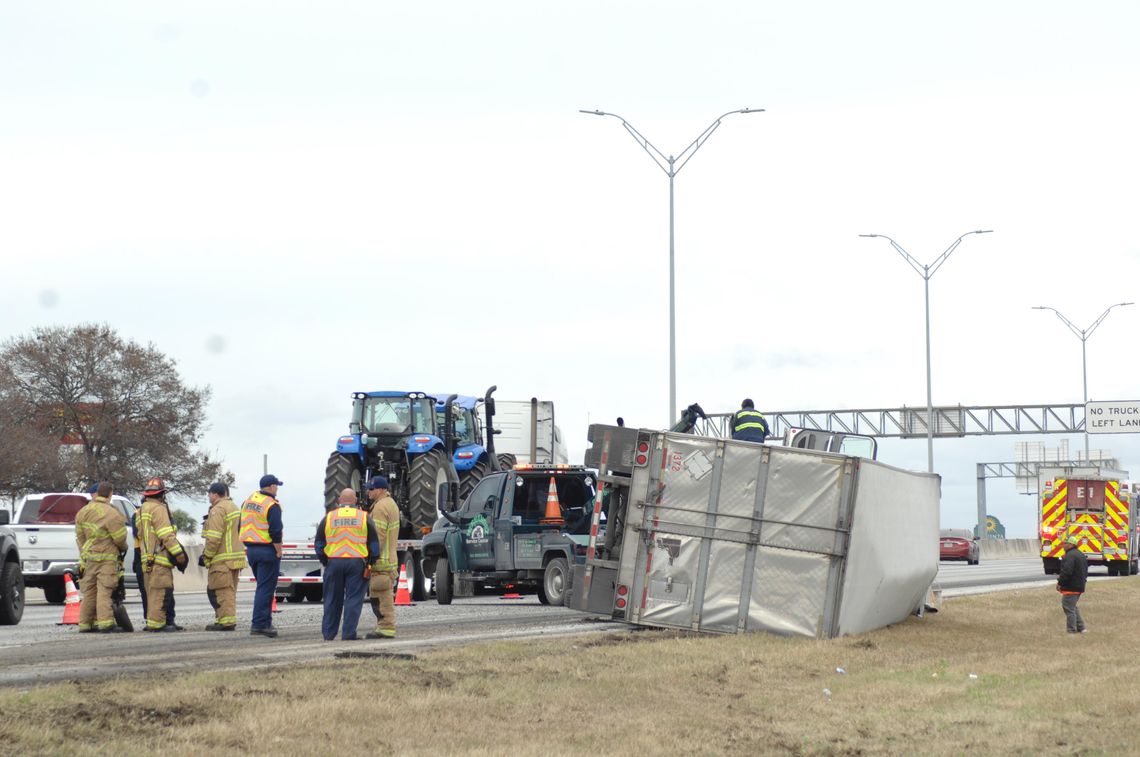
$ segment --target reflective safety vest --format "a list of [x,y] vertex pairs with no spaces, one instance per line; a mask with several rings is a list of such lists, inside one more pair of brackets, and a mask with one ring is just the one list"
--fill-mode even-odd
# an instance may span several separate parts
[[248,544],[268,544],[272,543],[269,531],[268,515],[270,508],[279,505],[276,499],[270,495],[258,491],[253,494],[243,503],[241,516],[240,537],[241,542]]
[[366,559],[368,555],[367,538],[367,513],[353,506],[344,506],[329,512],[326,517],[324,531],[326,542],[324,549],[325,555],[330,558],[355,558]]
[[742,409],[734,415],[733,420],[732,439],[756,441],[764,441],[768,433],[768,427],[763,414],[753,409]]

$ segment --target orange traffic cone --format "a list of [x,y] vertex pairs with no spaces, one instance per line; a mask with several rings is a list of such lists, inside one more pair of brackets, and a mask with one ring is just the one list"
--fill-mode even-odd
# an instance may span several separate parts
[[551,475],[549,486],[545,517],[540,520],[540,525],[551,525],[560,526],[566,524],[562,516],[560,503],[558,497],[555,478]]
[[415,606],[410,595],[405,567],[405,564],[401,564],[396,595],[394,601],[394,606]]
[[276,595],[274,595],[272,599],[271,612],[275,614],[280,612],[277,605]]
[[522,599],[521,595],[517,593],[515,585],[511,584],[506,584],[504,587],[505,591],[500,598],[509,600],[514,599]]
[[81,611],[81,598],[77,587],[74,582],[70,573],[64,573],[66,589],[63,618],[57,625],[78,625]]

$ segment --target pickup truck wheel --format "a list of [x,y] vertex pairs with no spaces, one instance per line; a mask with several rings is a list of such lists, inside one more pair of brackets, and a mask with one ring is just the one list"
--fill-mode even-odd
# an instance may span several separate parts
[[441,449],[434,449],[414,457],[409,468],[408,481],[408,514],[414,538],[418,539],[425,529],[430,530],[439,517],[438,494],[441,488],[448,480],[447,469],[448,461]]
[[66,597],[66,587],[63,580],[52,580],[52,582],[45,584],[42,588],[47,602],[54,604],[64,604]]
[[413,601],[424,601],[428,599],[427,581],[418,553],[408,552],[405,559],[405,569],[410,595]]
[[556,557],[549,562],[546,567],[541,588],[539,594],[540,602],[545,594],[546,603],[554,606],[564,606],[566,590],[568,586],[568,564],[566,559],[562,557]]
[[23,577],[18,564],[14,562],[6,562],[0,570],[0,625],[15,625],[19,623],[24,609],[25,591]]
[[448,559],[446,555],[441,555],[436,562],[435,579],[434,579],[437,602],[441,605],[451,605],[453,584]]

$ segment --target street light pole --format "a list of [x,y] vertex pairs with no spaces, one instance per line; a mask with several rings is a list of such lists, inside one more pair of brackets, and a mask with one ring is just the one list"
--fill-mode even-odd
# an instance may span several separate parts
[[723,119],[734,114],[764,113],[764,109],[744,108],[727,112],[719,117],[682,151],[676,156],[671,155],[667,156],[651,143],[625,119],[619,115],[598,110],[579,110],[580,113],[617,118],[628,132],[666,174],[669,180],[669,414],[668,423],[672,424],[677,418],[676,411],[675,286],[674,209],[674,179],[677,174],[718,127]]
[[960,236],[936,259],[929,265],[922,265],[889,236],[877,234],[862,234],[861,237],[886,239],[924,280],[925,313],[926,325],[926,366],[927,412],[928,472],[933,472],[933,419],[931,369],[930,310],[929,305],[929,280],[949,257],[967,235],[989,233],[993,230],[974,230]]
[[[1124,302],[1111,305],[1086,329],[1080,329],[1056,309],[1048,306],[1035,306],[1031,309],[1050,310],[1056,314],[1081,341],[1082,352],[1083,402],[1087,405],[1088,401],[1087,378],[1087,356],[1086,343],[1088,338],[1104,320],[1113,308],[1135,304],[1131,302]],[[1086,414],[1085,423],[1085,461],[1089,461],[1089,444],[1088,421]]]

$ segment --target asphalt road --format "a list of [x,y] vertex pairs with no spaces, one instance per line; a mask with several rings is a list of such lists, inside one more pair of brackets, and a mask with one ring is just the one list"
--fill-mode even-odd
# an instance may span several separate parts
[[[0,627],[0,685],[15,686],[129,673],[253,667],[350,655],[414,654],[425,648],[495,639],[541,637],[589,633],[630,633],[631,627],[588,616],[566,609],[544,606],[532,595],[514,601],[491,596],[456,599],[451,606],[441,606],[433,600],[397,609],[399,636],[396,640],[322,641],[320,630],[322,611],[320,604],[279,602],[274,622],[282,634],[275,640],[247,634],[253,593],[244,587],[238,598],[239,630],[227,633],[207,632],[203,629],[214,617],[203,591],[177,595],[177,621],[188,629],[182,633],[150,634],[79,635],[75,626],[60,627],[63,606],[47,604],[39,590],[30,590],[22,622],[16,627]],[[1056,579],[1044,576],[1039,558],[989,560],[977,566],[942,562],[937,580],[944,597],[1011,588],[1053,584]],[[135,592],[126,604],[137,629],[142,629],[142,610]],[[360,634],[374,627],[371,609],[366,604],[361,617]],[[1104,568],[1091,568],[1091,574],[1103,573]]]

